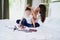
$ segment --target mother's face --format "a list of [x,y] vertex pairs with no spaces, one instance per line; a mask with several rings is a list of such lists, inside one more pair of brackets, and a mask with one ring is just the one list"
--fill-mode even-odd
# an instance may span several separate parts
[[40,12],[40,8],[39,5],[36,9],[36,11]]

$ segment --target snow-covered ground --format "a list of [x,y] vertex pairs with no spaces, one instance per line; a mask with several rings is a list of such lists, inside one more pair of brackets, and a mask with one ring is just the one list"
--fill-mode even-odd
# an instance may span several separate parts
[[60,18],[47,18],[44,24],[40,24],[42,25],[38,28],[35,28],[39,31],[36,32],[28,33],[21,31],[16,31],[18,30],[14,31],[13,30],[8,28],[8,26],[13,27],[16,25],[15,21],[13,20],[7,20],[9,19],[4,20],[0,20],[0,40],[60,40]]

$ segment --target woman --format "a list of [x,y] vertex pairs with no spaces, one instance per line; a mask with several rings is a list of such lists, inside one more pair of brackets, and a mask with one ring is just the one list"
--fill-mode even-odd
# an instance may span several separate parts
[[[32,14],[33,12],[32,16],[33,14],[33,18],[34,24],[38,18],[37,16],[40,14],[40,16],[42,23],[44,23],[46,16],[46,6],[42,4],[41,4],[36,8],[35,12],[32,8]],[[34,25],[35,27],[35,24]]]

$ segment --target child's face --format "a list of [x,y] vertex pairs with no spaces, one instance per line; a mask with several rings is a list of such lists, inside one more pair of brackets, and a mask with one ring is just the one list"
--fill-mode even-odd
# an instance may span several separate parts
[[26,10],[25,12],[28,17],[31,13],[31,11],[30,10]]

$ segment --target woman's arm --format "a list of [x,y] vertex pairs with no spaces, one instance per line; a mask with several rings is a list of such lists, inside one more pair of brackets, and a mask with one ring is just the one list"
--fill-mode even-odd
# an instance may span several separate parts
[[32,14],[34,19],[38,18],[36,16],[36,14],[33,8],[32,10]]
[[32,21],[34,27],[35,29],[35,20],[33,18]]
[[32,8],[32,13],[33,19],[32,17],[32,22],[34,26],[35,29],[35,21],[37,18],[37,14],[38,12]]
[[35,19],[37,18],[35,12],[33,8],[31,8],[33,19],[32,17],[32,22],[35,29]]

